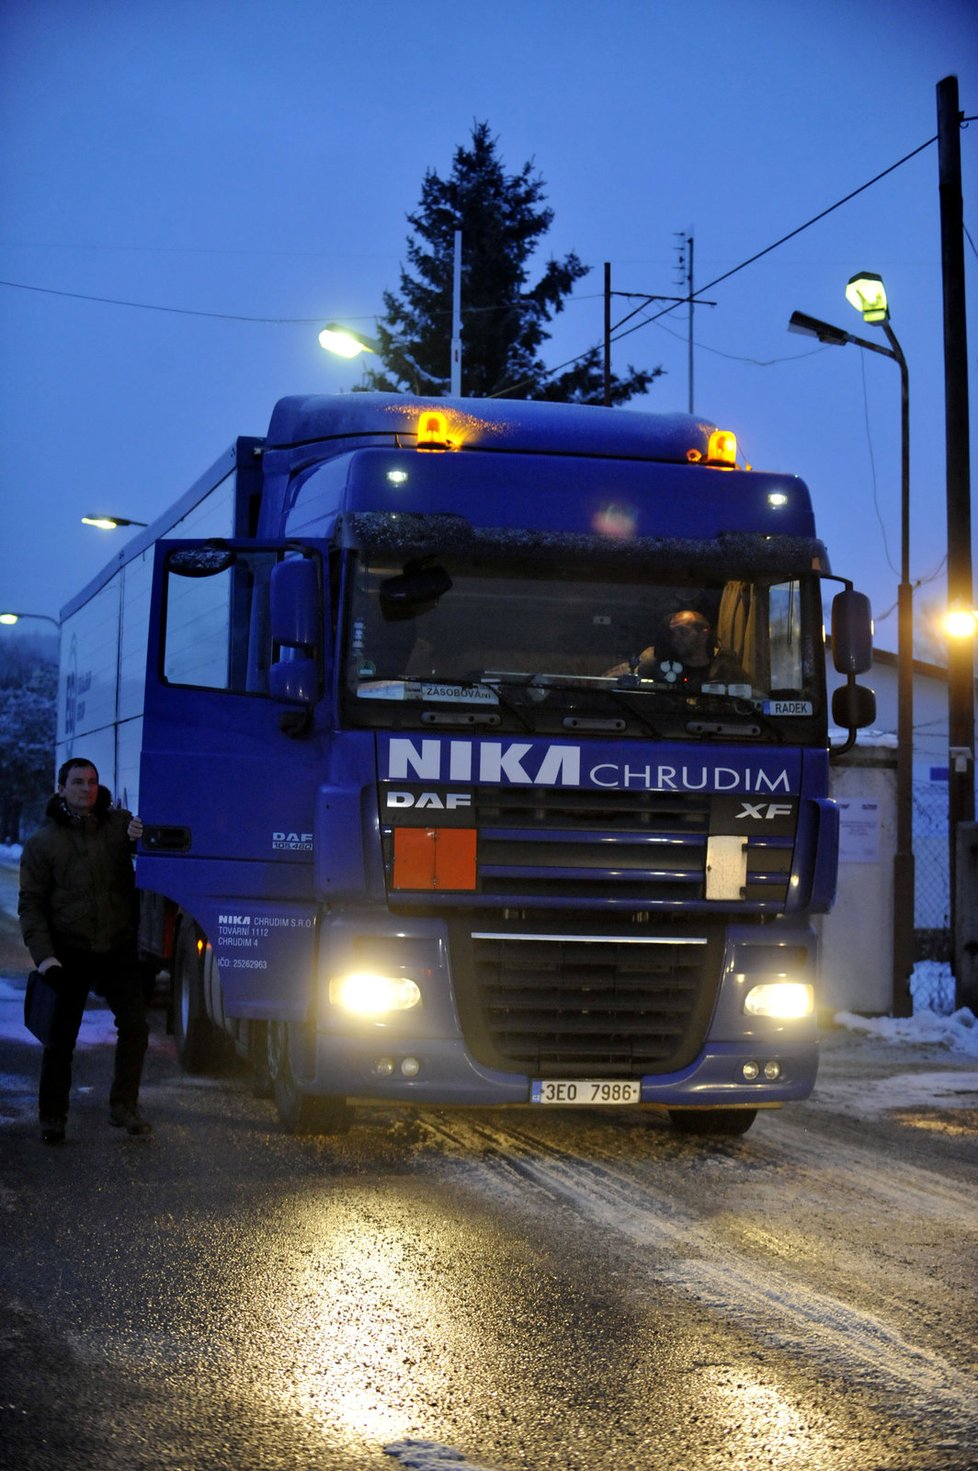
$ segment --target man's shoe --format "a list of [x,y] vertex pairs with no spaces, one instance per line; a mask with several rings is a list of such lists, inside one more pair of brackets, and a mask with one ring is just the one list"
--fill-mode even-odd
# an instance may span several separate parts
[[115,1127],[124,1128],[131,1136],[145,1136],[152,1132],[152,1125],[140,1115],[138,1108],[121,1105],[111,1108],[109,1118],[110,1124]]
[[41,1141],[47,1145],[54,1145],[62,1143],[65,1138],[65,1120],[58,1118],[43,1118],[39,1121],[41,1125]]

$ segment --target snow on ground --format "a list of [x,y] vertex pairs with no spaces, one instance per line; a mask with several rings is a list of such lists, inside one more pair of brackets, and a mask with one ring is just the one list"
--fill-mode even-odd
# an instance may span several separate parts
[[955,997],[955,979],[950,966],[942,962],[930,961],[917,963],[911,976],[910,986],[914,1012],[932,1012],[946,1016],[953,1012]]
[[978,1027],[974,1013],[964,1007],[948,1015],[944,1015],[929,1009],[917,1010],[915,1006],[914,1016],[907,1018],[879,1017],[865,1017],[847,1012],[836,1013],[834,1024],[852,1031],[868,1034],[879,1040],[899,1045],[940,1045],[952,1051],[978,1057]]
[[[41,1045],[24,1026],[23,1015],[25,982],[0,976],[0,1039],[31,1045],[39,1049]],[[117,1038],[112,1012],[97,998],[93,996],[86,1007],[77,1042],[78,1048],[115,1045]],[[155,1033],[151,1033],[150,1046],[163,1045]]]
[[492,1471],[483,1463],[475,1463],[469,1460],[458,1450],[430,1441],[406,1439],[384,1446],[385,1453],[393,1457],[404,1467],[416,1471]]

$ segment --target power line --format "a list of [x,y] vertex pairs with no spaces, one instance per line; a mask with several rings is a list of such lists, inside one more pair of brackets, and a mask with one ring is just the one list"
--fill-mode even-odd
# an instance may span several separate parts
[[[871,179],[784,236],[709,282],[698,290],[697,295],[710,290],[797,236],[870,188],[936,142],[939,135],[935,135]],[[671,307],[619,334],[619,340],[671,311]]]
[[0,280],[0,286],[56,296],[130,308],[222,320],[279,325],[310,325],[321,321],[323,317],[297,319],[293,318],[269,318],[210,312],[117,299]]
[[[196,310],[92,295],[4,280],[0,280],[0,287],[130,308],[219,320],[271,325],[313,325],[322,318],[273,318]],[[697,297],[758,261],[870,188],[938,140],[935,135],[835,203],[734,267],[715,278],[697,291]],[[650,317],[623,330],[620,322],[611,341],[618,341],[675,310],[676,306],[687,303],[689,298],[683,298]],[[584,359],[600,348],[596,345],[551,369],[545,370],[548,377]],[[506,387],[490,397],[501,396],[531,380],[522,380]],[[634,315],[634,309],[623,321]]]
[[[798,227],[698,289],[696,297],[718,285],[794,238],[885,178],[937,141],[936,134],[863,184]],[[671,305],[611,337],[612,342],[616,342],[671,313],[680,302]],[[547,371],[545,376],[549,377],[581,361],[600,348],[593,346],[584,352]],[[488,397],[500,397],[534,380],[524,379],[505,387]]]

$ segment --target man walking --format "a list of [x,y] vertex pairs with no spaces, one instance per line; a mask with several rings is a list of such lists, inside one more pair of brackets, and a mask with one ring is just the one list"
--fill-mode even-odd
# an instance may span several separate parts
[[19,916],[24,940],[40,973],[54,972],[58,990],[52,1043],[43,1050],[39,1091],[40,1136],[45,1144],[60,1144],[65,1137],[74,1050],[89,990],[104,996],[113,1013],[118,1034],[108,1122],[132,1135],[149,1135],[152,1126],[139,1113],[138,1095],[148,1038],[145,1002],[136,962],[133,849],[142,831],[141,819],[112,806],[109,790],[101,786],[95,765],[83,758],[71,758],[59,769],[57,794],[48,803],[44,823],[24,844],[20,874]]

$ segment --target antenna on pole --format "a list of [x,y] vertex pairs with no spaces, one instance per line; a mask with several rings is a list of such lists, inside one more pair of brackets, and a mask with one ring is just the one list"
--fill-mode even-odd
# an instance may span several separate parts
[[677,263],[678,279],[675,284],[686,288],[688,304],[688,411],[691,415],[694,411],[694,240],[691,232],[674,232],[677,242],[678,259]]

